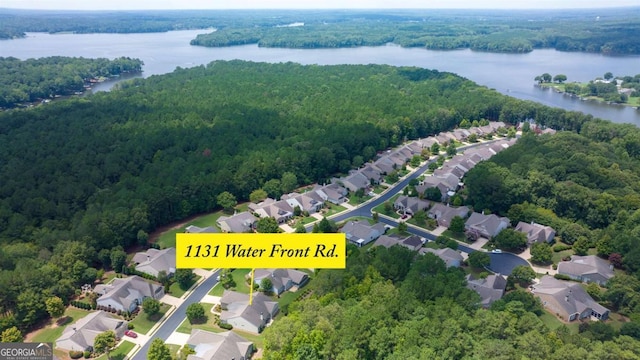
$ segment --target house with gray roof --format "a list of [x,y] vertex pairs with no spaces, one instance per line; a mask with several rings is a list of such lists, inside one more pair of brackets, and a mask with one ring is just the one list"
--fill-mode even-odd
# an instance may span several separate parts
[[414,251],[421,249],[424,243],[422,239],[418,236],[413,235],[405,237],[404,238],[396,235],[389,236],[385,235],[381,235],[375,242],[373,246],[381,246],[389,248],[396,245],[402,246]]
[[176,269],[176,249],[173,247],[160,250],[151,248],[144,252],[137,252],[132,259],[132,263],[134,263],[136,270],[148,274],[152,276],[157,277],[160,272],[163,271],[169,276],[175,273]]
[[582,256],[572,255],[570,261],[561,261],[557,266],[558,273],[566,275],[576,280],[588,283],[590,282],[594,282],[602,286],[606,285],[609,280],[614,276],[613,266],[609,262],[594,255]]
[[190,225],[185,228],[185,233],[219,233],[218,229],[212,226],[202,228],[194,225]]
[[334,204],[340,204],[348,200],[345,196],[348,194],[348,190],[338,184],[331,184],[321,187],[317,187],[313,189],[324,201],[328,201]]
[[539,282],[530,288],[534,296],[539,298],[546,309],[566,321],[571,321],[592,318],[602,320],[606,320],[609,315],[609,310],[595,301],[584,289],[579,283],[555,279],[553,276],[545,275]]
[[527,236],[528,244],[530,245],[534,243],[548,243],[552,241],[554,237],[556,232],[553,228],[532,222],[530,223],[520,221],[515,228],[515,230],[523,233]]
[[279,224],[286,222],[294,216],[293,212],[294,210],[287,201],[282,200],[278,201],[268,198],[263,201],[259,203],[253,203],[249,204],[249,209],[257,216],[261,218],[270,217],[274,218]]
[[427,214],[431,218],[437,220],[439,226],[447,227],[448,228],[453,217],[458,216],[462,217],[463,219],[468,217],[468,213],[471,212],[469,208],[465,206],[457,207],[453,207],[439,203],[435,203],[429,210]]
[[387,156],[383,157],[382,157],[374,162],[373,166],[380,170],[381,174],[389,174],[393,172],[398,166],[398,165]]
[[400,237],[394,236],[385,235],[381,235],[375,242],[373,246],[382,246],[388,248],[389,248],[395,245],[399,245],[402,240]]
[[281,196],[282,200],[287,202],[291,208],[295,210],[296,207],[299,207],[301,211],[306,211],[310,214],[317,213],[322,209],[324,205],[324,201],[318,193],[314,191],[310,191],[302,194],[293,193]]
[[422,139],[421,139],[417,141],[421,144],[422,148],[426,148],[429,149],[434,145],[432,144],[437,143],[437,140],[433,137],[429,137]]
[[383,177],[380,171],[370,164],[368,164],[358,171],[368,179],[370,184],[378,184],[382,182],[383,181]]
[[370,182],[368,178],[360,172],[356,172],[349,176],[341,178],[340,181],[344,187],[353,192],[355,192],[361,189],[363,190],[370,186]]
[[62,334],[56,341],[56,347],[65,350],[84,351],[94,346],[94,341],[97,335],[110,330],[114,331],[117,339],[122,338],[127,327],[127,321],[117,318],[106,312],[100,311],[94,311],[73,323],[65,328]]
[[225,290],[220,301],[222,310],[219,321],[232,325],[234,328],[254,333],[260,333],[273,317],[275,317],[279,310],[278,303],[261,293],[254,293],[251,305],[249,303],[249,295]]
[[258,219],[254,215],[249,212],[244,212],[238,213],[230,217],[224,216],[219,217],[216,222],[221,229],[225,232],[232,233],[243,233],[252,232],[256,225]]
[[501,299],[504,294],[507,283],[507,281],[505,277],[499,274],[492,274],[483,279],[474,279],[471,275],[467,275],[467,288],[473,290],[479,294],[481,299],[480,304],[482,307],[487,308],[494,302]]
[[[308,282],[309,278],[305,272],[293,269],[256,269],[254,272],[254,284],[260,286],[263,279],[265,278],[269,278],[273,286],[272,291],[275,295],[279,295],[295,286],[299,288],[303,286]],[[249,274],[246,276],[250,279],[251,275]]]
[[500,232],[508,227],[510,223],[509,219],[505,217],[500,217],[493,214],[489,215],[473,212],[465,223],[465,231],[468,237],[475,239],[482,237],[490,239],[498,235]]
[[441,196],[438,200],[444,203],[448,198],[449,190],[447,185],[440,179],[436,177],[432,176],[427,176],[423,182],[415,187],[416,191],[420,194],[424,195],[426,190],[432,188],[437,188],[440,192]]
[[422,254],[431,253],[437,256],[444,261],[447,267],[460,267],[462,262],[464,259],[460,252],[447,247],[442,249],[434,249],[425,247],[420,249],[419,253]]
[[152,298],[158,300],[164,296],[164,290],[163,286],[149,282],[141,277],[135,275],[125,278],[116,278],[109,284],[98,285],[94,288],[94,292],[100,295],[97,301],[97,305],[121,311],[133,311],[137,306],[141,306],[145,298]]
[[199,329],[192,329],[190,337],[186,340],[186,345],[190,347],[196,353],[188,355],[187,360],[208,360],[227,359],[246,360],[250,359],[254,351],[253,343],[244,338],[232,331],[227,331],[219,333],[215,333]]
[[423,240],[418,236],[414,235],[410,235],[401,241],[399,245],[403,246],[411,250],[417,251],[422,248],[424,244]]
[[431,206],[431,202],[414,197],[410,197],[402,195],[396,199],[393,205],[395,209],[401,211],[405,214],[410,214],[412,215],[421,210],[425,211]]
[[363,246],[375,240],[383,234],[385,233],[386,229],[383,223],[378,223],[371,225],[366,221],[350,221],[345,224],[341,230],[346,235],[346,239],[359,246]]

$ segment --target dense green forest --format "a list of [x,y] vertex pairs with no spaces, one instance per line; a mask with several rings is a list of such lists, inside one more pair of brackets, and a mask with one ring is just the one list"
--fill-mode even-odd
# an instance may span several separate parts
[[101,58],[95,59],[60,57],[51,57],[36,59],[28,59],[23,61],[10,57],[6,58],[0,57],[0,109],[13,107],[20,103],[31,102],[41,99],[52,98],[56,95],[68,95],[84,90],[83,86],[93,79],[100,77],[109,77],[131,72],[140,72],[143,64],[140,60],[123,57],[112,60]]
[[368,251],[350,247],[346,270],[320,270],[313,284],[313,298],[290,304],[287,316],[282,316],[264,331],[265,359],[343,360],[358,359],[555,359],[559,360],[580,359],[639,359],[640,341],[629,336],[621,335],[608,324],[597,322],[581,326],[579,334],[574,334],[564,325],[551,331],[537,315],[543,314],[542,304],[529,293],[522,290],[513,291],[492,305],[491,310],[477,309],[478,295],[465,287],[464,272],[458,268],[447,268],[442,260],[431,254],[419,255],[398,245],[388,249],[381,246]]
[[531,118],[546,126],[578,130],[592,117],[510,98],[454,75],[433,70],[372,65],[304,66],[295,63],[273,64],[217,61],[205,66],[177,70],[170,74],[124,82],[120,90],[62,101],[26,110],[11,110],[0,113],[0,279],[0,329],[15,324],[26,330],[46,315],[43,299],[52,294],[68,300],[78,286],[96,277],[96,271],[122,261],[122,249],[138,243],[146,244],[147,234],[160,225],[217,208],[216,197],[226,190],[238,199],[247,199],[252,191],[268,183],[277,193],[281,178],[300,185],[325,180],[333,174],[346,172],[356,163],[373,158],[377,152],[408,139],[424,137],[455,126],[464,119],[498,119],[514,123]]
[[[185,29],[216,28],[215,32],[199,36],[192,41],[192,45],[213,46],[227,46],[243,44],[257,44],[270,47],[310,48],[373,46],[391,42],[402,46],[444,50],[468,48],[480,51],[524,53],[541,48],[553,48],[563,51],[581,51],[608,54],[640,54],[640,41],[636,35],[640,30],[640,7],[607,9],[502,11],[498,10],[436,10],[432,9],[402,10],[280,10],[171,11],[84,12],[0,10],[0,40],[24,36],[26,32],[126,33],[139,32],[154,32]],[[288,26],[295,23],[303,23],[305,26]]]

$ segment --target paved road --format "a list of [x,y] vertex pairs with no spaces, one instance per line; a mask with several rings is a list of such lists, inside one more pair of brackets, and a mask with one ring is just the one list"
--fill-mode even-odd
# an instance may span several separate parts
[[[411,180],[416,178],[423,174],[428,168],[429,164],[436,160],[430,160],[425,164],[402,180],[391,187],[382,195],[370,201],[355,209],[343,213],[330,219],[336,222],[341,222],[353,216],[371,217],[373,208],[389,200],[409,184]],[[514,267],[521,265],[530,266],[525,260],[511,253],[490,253],[491,263],[489,267],[492,271],[503,274],[509,275]],[[409,226],[408,232],[425,238],[434,241],[436,236],[425,230],[419,230]],[[399,222],[380,217],[379,221],[397,228]],[[460,147],[459,150],[464,150],[484,145],[491,142],[484,142]],[[463,245],[459,245],[459,250],[469,254],[475,250]],[[311,230],[312,226],[308,226],[307,231]]]
[[[161,338],[164,342],[173,333],[186,318],[186,308],[193,303],[200,302],[203,298],[217,282],[216,278],[219,274],[220,270],[216,270],[211,276],[206,279],[192,292],[187,297],[184,301],[158,329],[151,338]],[[146,360],[151,341],[148,341],[135,355],[132,359],[135,360]]]

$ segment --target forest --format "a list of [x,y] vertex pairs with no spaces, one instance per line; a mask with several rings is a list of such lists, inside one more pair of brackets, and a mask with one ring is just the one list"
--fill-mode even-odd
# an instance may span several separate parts
[[0,56],[0,109],[14,107],[19,104],[66,95],[70,95],[84,90],[84,86],[100,77],[106,77],[117,76],[124,73],[140,72],[143,64],[141,60],[124,57],[111,60],[103,58],[92,59],[63,57],[51,57],[22,60],[11,57],[4,58]]
[[[607,54],[640,54],[640,41],[636,35],[640,30],[640,7],[624,8],[568,10],[523,10],[519,11],[481,10],[436,10],[432,9],[400,10],[248,10],[85,12],[0,10],[0,40],[26,36],[26,32],[124,33],[145,32],[158,32],[187,29],[216,29],[213,33],[200,35],[191,41],[191,45],[210,46],[228,46],[246,44],[256,44],[267,47],[308,48],[327,48],[382,45],[390,42],[406,47],[419,47],[438,50],[469,49],[478,51],[523,53],[542,48],[552,48],[562,51],[580,51]],[[289,26],[295,22],[305,26]]]
[[147,243],[148,234],[159,226],[218,208],[217,196],[225,191],[241,201],[268,182],[275,197],[285,179],[294,186],[323,181],[374,157],[376,153],[409,139],[428,136],[454,127],[464,119],[499,119],[513,124],[530,118],[548,127],[578,130],[592,121],[592,117],[510,98],[452,74],[425,69],[376,65],[304,66],[292,63],[271,64],[236,61],[217,61],[205,66],[177,70],[167,75],[124,81],[118,90],[65,100],[25,110],[8,110],[0,114],[0,302],[0,330],[15,325],[26,331],[47,315],[42,300],[53,295],[68,300],[80,284],[95,278],[97,271],[108,269],[128,247]]
[[640,341],[627,335],[621,335],[607,324],[598,321],[581,327],[579,333],[572,332],[565,324],[551,331],[539,317],[544,311],[540,302],[525,290],[513,290],[491,306],[491,310],[477,309],[478,295],[465,287],[465,275],[463,270],[454,267],[446,268],[444,262],[432,254],[419,255],[399,245],[386,249],[380,245],[368,251],[353,247],[348,250],[347,267],[343,270],[319,270],[314,281],[313,298],[290,304],[287,316],[282,316],[264,331],[265,360],[283,359],[317,360],[324,359],[348,360],[353,359],[532,359],[576,360],[581,359],[639,359]]

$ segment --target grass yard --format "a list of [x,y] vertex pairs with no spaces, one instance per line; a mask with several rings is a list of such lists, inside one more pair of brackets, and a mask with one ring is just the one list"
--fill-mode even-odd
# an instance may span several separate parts
[[175,247],[176,238],[176,234],[185,232],[185,228],[190,225],[200,226],[198,227],[216,226],[216,221],[219,217],[224,215],[223,211],[219,211],[214,213],[204,215],[199,217],[179,228],[170,230],[160,235],[157,242],[161,248]]
[[465,234],[463,233],[455,233],[449,230],[445,230],[442,234],[444,236],[453,239],[463,242],[468,243],[468,241]]
[[177,354],[181,347],[180,345],[172,344],[166,344],[169,348],[170,354],[172,355],[172,359],[177,359]]
[[170,308],[170,305],[166,304],[162,304],[158,313],[152,316],[148,316],[144,311],[137,315],[135,319],[130,322],[134,325],[134,331],[135,331],[141,334],[147,334],[152,327],[159,321]]
[[[236,285],[228,290],[236,291],[241,293],[248,294],[250,290],[248,285],[244,279],[246,275],[250,273],[250,269],[236,269],[232,271],[232,276]],[[213,296],[222,296],[224,291],[224,287],[218,284],[213,287],[209,294]]]
[[[399,216],[394,209],[392,212],[388,213],[385,212],[385,207],[384,203],[383,203],[373,208],[374,213],[375,212],[379,212],[377,213],[381,214],[392,217],[392,218],[396,219],[400,218],[400,214]],[[397,194],[388,200],[392,205],[400,195],[401,194]]]
[[553,252],[552,258],[552,262],[555,264],[557,264],[562,261],[562,258],[573,255],[574,253],[575,252],[571,249],[567,249],[569,250],[565,250],[558,252]]
[[446,246],[437,243],[433,241],[430,241],[425,243],[424,247],[434,249],[441,249],[445,247]]
[[311,216],[307,217],[305,217],[297,223],[301,222],[304,226],[305,225],[317,220],[315,217]]
[[539,317],[543,322],[549,329],[554,330],[563,325],[567,326],[572,334],[578,334],[578,329],[580,322],[576,321],[569,323],[565,323],[560,320],[555,316],[547,311],[543,311],[543,314]]
[[374,193],[379,194],[380,194],[385,191],[388,187],[384,185],[376,185],[373,190]]
[[206,321],[202,323],[195,324],[191,324],[187,318],[180,325],[177,330],[179,332],[189,334],[191,333],[192,329],[199,329],[218,333],[225,331],[225,330],[217,326],[215,322],[214,314],[211,313],[211,309],[215,306],[213,304],[201,303],[205,311]]
[[77,321],[90,313],[90,311],[74,308],[69,306],[65,311],[64,315],[60,319],[62,320],[60,324],[54,326],[48,326],[40,331],[33,337],[32,342],[55,342],[62,334],[65,328],[69,325]]
[[[135,344],[131,342],[124,340],[121,345],[115,348],[110,354],[110,359],[113,360],[123,360],[125,359],[127,354],[134,348]],[[96,359],[100,360],[107,360],[107,358],[106,354],[104,354]]]
[[[232,331],[248,340],[252,342],[256,348],[264,348],[264,340],[262,335],[256,334],[251,333],[239,330],[233,329]],[[275,319],[277,319],[274,321],[278,321],[278,317],[281,315],[277,315]]]
[[[181,288],[177,282],[174,282],[169,288],[169,292],[172,296],[177,297],[179,298],[183,296],[186,291]],[[197,275],[195,275],[194,279],[194,284],[196,283],[200,280],[201,276]]]
[[345,207],[331,203],[328,203],[328,211],[323,215],[326,217],[348,210]]

